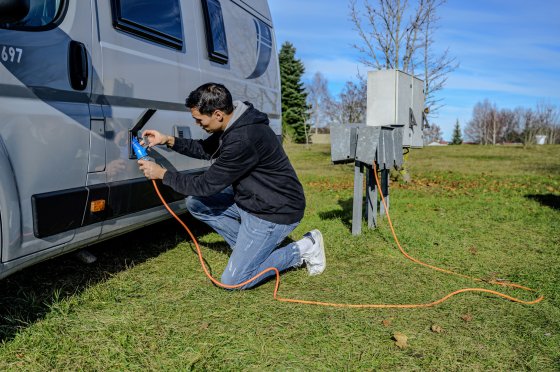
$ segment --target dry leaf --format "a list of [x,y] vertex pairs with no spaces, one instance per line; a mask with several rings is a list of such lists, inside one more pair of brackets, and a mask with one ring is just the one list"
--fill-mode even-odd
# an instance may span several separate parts
[[387,327],[391,326],[392,322],[390,319],[386,319],[382,321],[382,323],[384,327]]
[[464,314],[461,318],[463,321],[468,322],[472,321],[473,317],[471,314]]
[[474,247],[470,247],[469,250],[468,250],[470,254],[475,255],[478,253],[477,249]]
[[405,349],[408,345],[407,343],[408,337],[402,333],[398,332],[395,332],[393,335],[394,340],[396,341],[395,344],[395,345],[401,349]]
[[202,329],[208,329],[210,325],[210,323],[206,322],[205,322],[201,324],[200,327]]
[[441,333],[443,332],[443,328],[440,326],[435,324],[431,326],[431,331],[435,333]]

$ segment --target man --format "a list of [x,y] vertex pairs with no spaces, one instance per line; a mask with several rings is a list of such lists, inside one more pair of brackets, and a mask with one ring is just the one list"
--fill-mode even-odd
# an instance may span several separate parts
[[[146,130],[142,135],[148,139],[148,146],[165,145],[184,155],[214,161],[202,175],[191,175],[170,171],[150,161],[139,160],[140,169],[148,179],[162,179],[164,184],[185,195],[189,195],[186,200],[188,210],[196,218],[206,223],[222,236],[233,250],[221,279],[224,284],[235,285],[242,283],[269,267],[275,267],[280,271],[305,264],[310,275],[322,274],[326,266],[323,238],[319,230],[307,232],[301,240],[282,247],[277,247],[299,223],[304,214],[305,200],[303,189],[291,164],[275,134],[271,129],[267,115],[257,110],[248,102],[232,101],[232,96],[224,85],[213,83],[206,83],[189,94],[186,103],[196,123],[211,135],[206,140],[191,140],[165,135],[153,130]],[[275,273],[270,272],[241,287],[245,289],[254,286]]]

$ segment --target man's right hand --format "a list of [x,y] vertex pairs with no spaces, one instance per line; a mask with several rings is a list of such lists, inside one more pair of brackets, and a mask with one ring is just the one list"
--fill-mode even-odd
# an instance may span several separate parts
[[[158,131],[149,129],[150,130],[146,130],[142,133],[142,137],[148,139],[148,144],[147,142],[148,147],[152,147],[156,145],[166,145],[172,147],[174,143],[174,137],[163,134]],[[143,139],[140,143],[142,145],[147,145]]]

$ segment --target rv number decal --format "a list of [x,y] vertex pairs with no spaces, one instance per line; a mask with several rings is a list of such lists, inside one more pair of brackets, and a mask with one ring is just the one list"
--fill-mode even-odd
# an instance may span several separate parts
[[5,62],[18,63],[20,63],[23,52],[23,49],[10,46],[2,46],[2,49],[0,54],[1,56],[1,60]]

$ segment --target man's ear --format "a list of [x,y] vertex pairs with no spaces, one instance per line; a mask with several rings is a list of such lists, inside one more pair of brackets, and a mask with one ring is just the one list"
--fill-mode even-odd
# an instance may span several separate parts
[[215,110],[213,114],[214,116],[215,114],[216,119],[221,122],[222,121],[224,120],[224,114],[223,112],[219,110]]

